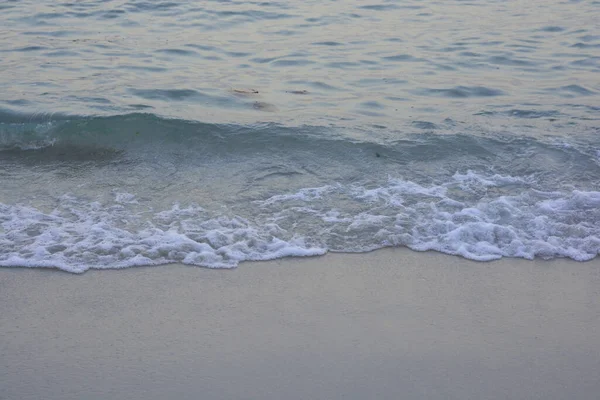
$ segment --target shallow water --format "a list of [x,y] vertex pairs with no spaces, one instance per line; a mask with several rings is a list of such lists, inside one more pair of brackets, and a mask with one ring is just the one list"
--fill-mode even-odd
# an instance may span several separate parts
[[149,2],[148,1],[4,2],[0,19],[0,177],[0,265],[52,266],[79,273],[89,268],[122,267],[175,261],[214,267],[231,267],[244,260],[318,254],[328,251],[366,251],[385,246],[403,245],[418,250],[432,249],[483,261],[500,257],[568,257],[579,260],[594,258],[600,250],[600,1],[534,1],[526,3],[493,1],[283,2],[216,1],[206,2]]

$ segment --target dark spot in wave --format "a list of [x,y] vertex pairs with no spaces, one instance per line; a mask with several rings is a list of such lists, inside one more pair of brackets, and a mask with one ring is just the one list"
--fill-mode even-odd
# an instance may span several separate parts
[[600,48],[600,44],[591,44],[579,42],[577,43],[572,45],[571,47],[575,48],[584,49],[596,49]]
[[455,98],[487,97],[492,97],[506,94],[503,91],[496,89],[479,86],[467,87],[469,86],[457,86],[457,87],[446,89],[420,89],[417,93],[422,95],[437,96]]
[[[483,41],[478,43],[479,45],[484,46],[496,46],[500,45],[504,43],[505,42],[497,40],[495,41]],[[536,43],[538,42],[536,41],[535,41]],[[526,41],[525,39],[524,41]],[[467,44],[466,42],[465,44]]]
[[79,35],[79,36],[83,33],[81,32],[65,30],[60,30],[58,31],[28,31],[22,32],[23,35],[42,36],[61,37]]
[[535,62],[522,59],[519,59],[506,56],[493,56],[488,58],[488,62],[499,65],[520,66],[528,66],[535,65]]
[[400,54],[398,55],[382,57],[384,59],[389,61],[400,62],[411,62],[422,61],[422,59],[417,58],[413,56],[406,54]]
[[196,52],[187,50],[179,49],[160,49],[156,52],[172,55],[183,56],[192,56],[197,54]]
[[483,56],[481,54],[469,51],[464,51],[459,53],[460,56],[469,57],[479,57]]
[[213,13],[219,17],[234,17],[239,16],[244,17],[255,20],[265,19],[269,20],[276,19],[281,19],[293,17],[290,14],[278,13],[256,10],[249,10],[239,11],[228,10],[224,11],[217,11]]
[[367,5],[358,7],[358,8],[367,10],[382,11],[395,9],[399,8],[394,4],[374,4],[372,5]]
[[262,111],[265,112],[274,112],[278,111],[278,108],[274,105],[270,103],[264,102],[256,101],[252,103],[252,107],[256,110]]
[[327,41],[325,42],[316,42],[311,44],[315,45],[332,46],[339,46],[343,45],[342,43],[331,41]]
[[172,89],[168,90],[158,89],[131,89],[130,92],[135,95],[143,98],[157,100],[183,100],[194,97],[200,95],[200,93],[194,90],[188,89]]
[[360,67],[361,65],[360,63],[352,62],[332,62],[325,65],[330,68],[336,68],[343,69],[355,67]]
[[25,52],[34,51],[45,50],[49,48],[42,46],[29,46],[27,47],[19,48],[12,50],[14,51],[18,51]]
[[553,117],[557,117],[561,115],[561,113],[555,110],[538,110],[516,109],[511,109],[511,110],[495,112],[493,111],[483,111],[475,114],[475,115],[492,116],[499,115],[503,115],[517,118],[530,119],[549,118]]
[[547,111],[541,110],[530,110],[514,109],[504,113],[511,116],[521,118],[530,118],[534,119],[539,118],[543,118],[557,116],[559,113],[556,111],[551,110]]
[[225,54],[231,57],[239,58],[240,57],[245,57],[250,55],[253,53],[245,52],[226,52]]
[[214,46],[205,45],[191,44],[187,44],[184,46],[189,47],[191,47],[197,49],[207,51],[214,51],[218,50],[218,48]]
[[123,10],[117,9],[114,10],[111,10],[103,14],[102,15],[101,17],[105,19],[112,19],[117,18],[123,14],[127,13]]
[[161,11],[170,9],[179,6],[179,3],[171,2],[162,2],[142,1],[137,2],[132,2],[127,4],[126,7],[135,11]]
[[91,103],[108,104],[112,104],[112,102],[108,99],[101,97],[93,97],[79,96],[69,95],[71,96],[66,96],[66,99],[74,100],[82,102]]
[[272,33],[275,35],[288,36],[290,36],[295,35],[297,32],[298,31],[283,29],[285,30],[280,30]]
[[597,93],[593,91],[581,86],[573,84],[574,85],[561,86],[563,87],[546,89],[546,91],[553,92],[566,92],[566,97],[573,97],[574,95],[587,96],[594,95]]
[[284,59],[282,60],[277,60],[272,62],[271,64],[275,66],[280,66],[284,67],[291,66],[301,66],[305,65],[314,64],[314,61],[306,60],[297,60],[299,59],[293,60],[295,59],[289,60]]
[[586,42],[600,40],[600,35],[585,35],[578,38],[584,42]]
[[138,110],[146,109],[150,109],[154,107],[148,105],[142,104],[131,104],[127,107]]
[[360,87],[386,86],[393,85],[403,85],[409,82],[406,80],[394,78],[364,78],[355,82],[356,85]]
[[80,56],[78,52],[63,50],[58,50],[60,51],[48,52],[50,53],[45,53],[45,56],[50,57],[75,57]]
[[432,130],[437,129],[437,127],[434,123],[426,121],[412,121],[412,125],[420,129],[427,130]]
[[539,31],[546,32],[561,32],[565,30],[564,28],[557,26],[547,26],[540,29],[539,30]]
[[335,91],[339,91],[343,90],[343,89],[336,87],[333,86],[323,82],[317,81],[294,80],[287,82],[288,84],[296,86],[309,86],[317,90]]
[[162,72],[167,71],[167,68],[163,67],[145,66],[127,65],[126,65],[118,67],[121,68],[131,70],[139,71],[156,72]]
[[578,60],[571,62],[572,65],[597,67],[600,60],[600,57],[589,57],[587,58]]
[[367,101],[359,104],[359,106],[363,108],[376,109],[383,109],[386,107],[380,103],[376,101]]
[[13,105],[21,106],[30,104],[32,103],[28,100],[22,99],[19,99],[15,100],[6,100],[5,103],[12,105]]

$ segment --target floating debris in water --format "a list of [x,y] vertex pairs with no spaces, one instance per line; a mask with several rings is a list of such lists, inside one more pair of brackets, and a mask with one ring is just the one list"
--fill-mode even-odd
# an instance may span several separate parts
[[232,92],[237,95],[244,96],[249,96],[257,94],[259,94],[259,91],[254,89],[231,89]]

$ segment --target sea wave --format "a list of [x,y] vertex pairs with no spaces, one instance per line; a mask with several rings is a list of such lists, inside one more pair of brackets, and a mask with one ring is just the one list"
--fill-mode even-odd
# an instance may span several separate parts
[[[89,269],[120,268],[176,262],[213,268],[233,268],[243,261],[272,259],[290,256],[315,256],[331,251],[344,252],[362,252],[390,246],[405,246],[418,251],[432,250],[480,261],[487,261],[503,257],[536,258],[566,257],[579,261],[590,260],[600,254],[600,192],[580,190],[545,192],[534,189],[531,178],[496,175],[482,175],[469,171],[454,174],[449,181],[439,185],[426,185],[391,177],[383,187],[373,187],[339,183],[283,193],[252,201],[245,215],[238,215],[228,210],[212,211],[197,205],[172,204],[171,208],[158,211],[145,207],[135,194],[116,192],[110,202],[89,201],[69,195],[60,196],[56,208],[46,211],[23,205],[0,204],[0,266],[52,267],[78,274]],[[503,195],[502,190],[508,187],[518,188],[519,195]]]

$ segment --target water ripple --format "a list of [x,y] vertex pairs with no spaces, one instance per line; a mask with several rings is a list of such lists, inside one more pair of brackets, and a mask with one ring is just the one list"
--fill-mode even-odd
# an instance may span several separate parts
[[475,87],[457,86],[457,87],[446,89],[422,89],[418,92],[423,95],[440,96],[454,98],[485,97],[490,97],[504,95],[503,91],[496,89],[484,87]]
[[[444,0],[431,3],[414,0],[399,2],[376,0],[281,2],[242,0],[200,2],[132,0],[42,1],[25,0],[1,4],[0,68],[3,72],[0,82],[2,99],[20,112],[56,112],[79,115],[121,113],[142,107],[154,107],[166,116],[206,121],[251,123],[268,121],[286,124],[330,124],[376,126],[415,126],[411,121],[430,121],[436,125],[449,115],[458,120],[493,116],[481,113],[491,110],[531,109],[538,113],[558,109],[566,97],[576,106],[561,111],[570,123],[595,120],[594,108],[600,89],[596,76],[600,70],[600,34],[597,19],[600,9],[598,2],[565,2],[561,0],[534,0],[525,7],[510,7],[504,2],[485,0],[476,2]],[[252,101],[240,100],[230,89],[253,88],[260,92],[257,107]],[[522,118],[509,112],[493,115],[518,122]],[[82,100],[88,98],[106,99],[107,104]],[[382,106],[376,110],[368,106],[372,101]]]

